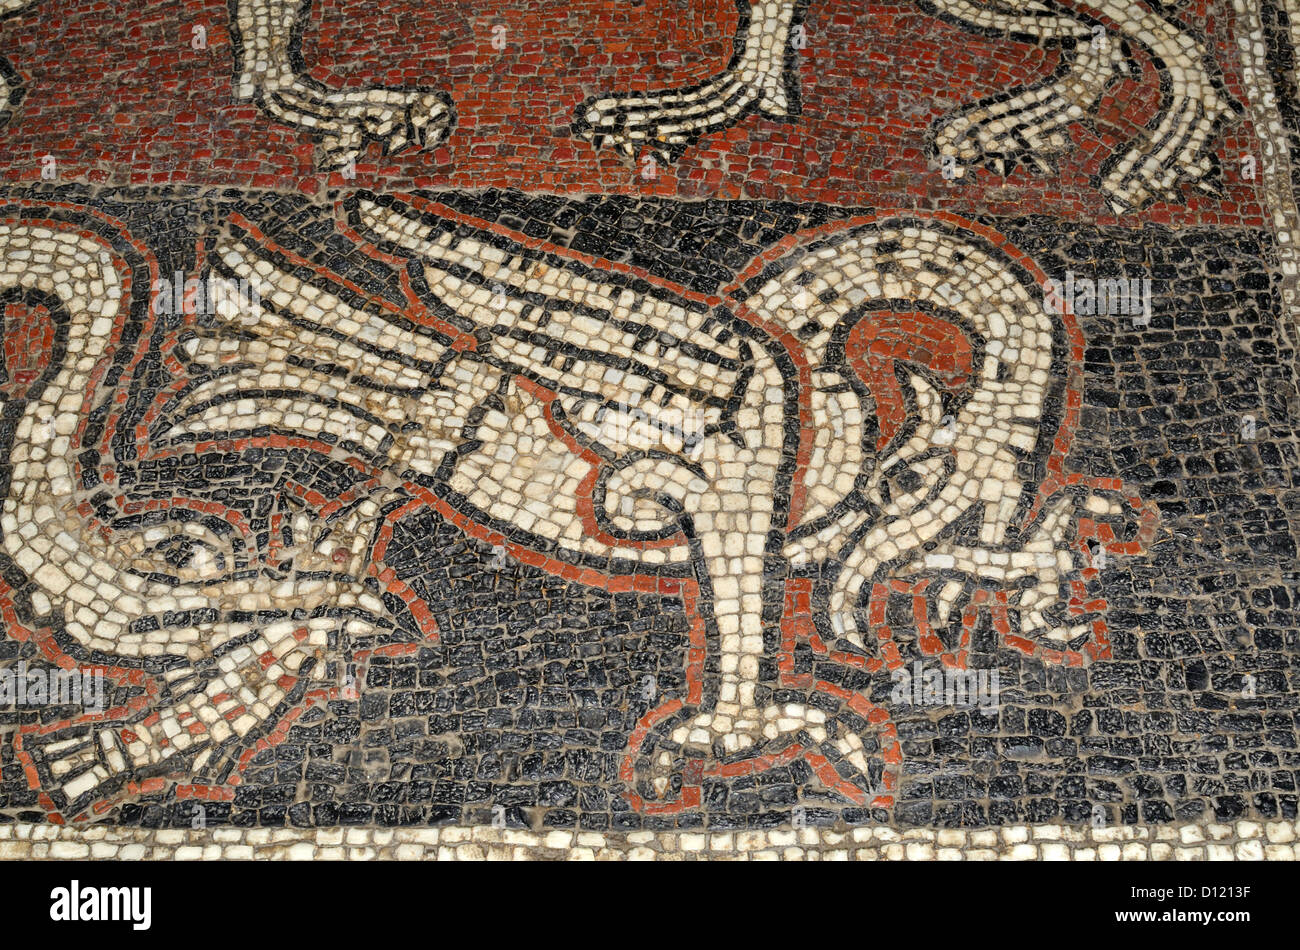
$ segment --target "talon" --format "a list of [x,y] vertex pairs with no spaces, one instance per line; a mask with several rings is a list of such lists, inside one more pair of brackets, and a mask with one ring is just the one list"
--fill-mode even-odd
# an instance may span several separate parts
[[638,787],[654,802],[668,804],[680,794],[679,806],[688,799],[684,793],[687,786],[697,789],[707,779],[721,779],[731,775],[752,775],[802,756],[825,789],[855,803],[889,806],[897,775],[887,775],[889,757],[897,754],[896,735],[893,726],[863,720],[854,714],[839,715],[832,721],[824,711],[808,705],[792,703],[738,711],[733,717],[716,711],[685,716],[651,749],[647,749],[636,765]]
[[1041,156],[1031,153],[1026,156],[1026,161],[1033,166],[1038,173],[1045,175],[1053,172],[1053,164]]
[[[597,124],[608,126],[616,122],[628,139],[661,139],[667,129],[680,141],[682,151],[707,131],[732,126],[751,113],[779,118],[798,113],[798,101],[791,102],[786,87],[786,56],[776,55],[765,44],[774,39],[780,49],[789,47],[797,3],[786,2],[757,4],[750,8],[749,23],[742,22],[733,42],[740,53],[723,73],[690,88],[693,101],[688,109],[681,105],[682,89],[669,89],[660,94],[592,97],[576,108],[573,121],[574,130],[580,137]],[[623,117],[619,109],[635,109],[635,119]],[[664,155],[666,163],[676,158],[671,152]],[[608,142],[602,140],[598,148],[604,148]]]
[[302,63],[292,61],[292,32],[301,28],[303,18],[309,14],[311,3],[300,4],[293,19],[260,16],[248,8],[248,0],[237,0],[237,21],[250,20],[253,24],[238,52],[237,67],[254,91],[253,97],[271,117],[320,137],[324,154],[337,167],[355,159],[365,135],[380,142],[383,154],[393,154],[413,143],[422,147],[430,142],[428,126],[435,127],[434,143],[450,129],[455,117],[445,97],[437,93],[372,87],[345,91],[328,89],[302,75]]
[[[1060,130],[1098,111],[1107,89],[1123,78],[1141,82],[1141,69],[1132,55],[1130,40],[1138,36],[1121,25],[1122,41],[1099,50],[1091,44],[1092,24],[1044,7],[1026,11],[1011,3],[998,11],[962,0],[935,0],[935,5],[947,11],[966,27],[987,33],[992,29],[1007,37],[1027,33],[1061,48],[1061,70],[1050,84],[1027,85],[982,100],[936,121],[936,141],[968,138],[983,156],[1004,156],[985,163],[1006,175],[1014,166],[1013,155],[1046,175],[1054,170],[1043,159],[1066,149],[1067,141]],[[1219,75],[1207,69],[1208,56],[1202,42],[1159,12],[1151,13],[1141,35],[1163,89],[1175,89],[1146,127],[1156,133],[1132,137],[1123,156],[1116,156],[1118,168],[1101,186],[1116,214],[1131,210],[1158,196],[1176,194],[1174,175],[1191,181],[1203,175],[1210,133],[1225,114],[1242,109],[1231,98]],[[1195,100],[1178,87],[1201,90]]]

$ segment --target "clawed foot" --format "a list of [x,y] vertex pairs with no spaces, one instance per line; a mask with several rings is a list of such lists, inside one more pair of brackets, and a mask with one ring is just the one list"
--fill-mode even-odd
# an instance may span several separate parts
[[[1071,146],[1064,129],[1072,123],[1084,121],[1097,109],[1108,86],[1126,76],[1137,81],[1142,76],[1125,43],[1089,44],[1086,34],[1075,41],[1068,70],[1056,78],[983,101],[937,120],[932,149],[947,179],[963,179],[967,167],[981,165],[1005,177],[1021,162],[1042,174],[1055,173],[1055,158]],[[1107,162],[1094,182],[1117,214],[1134,211],[1156,200],[1177,198],[1179,186],[1186,181],[1215,196],[1216,161],[1207,146],[1217,123],[1235,107],[1214,79],[1202,72],[1193,41],[1171,28],[1162,34],[1152,53],[1166,60],[1160,69],[1162,81],[1169,79],[1165,69],[1179,64],[1199,71],[1197,76],[1180,79],[1169,101],[1149,124],[1142,126],[1123,152]],[[1194,83],[1200,87],[1195,96],[1176,90]]]
[[1078,661],[1082,649],[1095,659],[1107,655],[1106,628],[1099,611],[1105,605],[1090,582],[1107,567],[1110,557],[1140,553],[1155,530],[1155,512],[1140,499],[1122,494],[1117,484],[1106,484],[1081,497],[1063,492],[1046,505],[1027,535],[1010,550],[975,548],[946,541],[921,554],[891,577],[875,584],[866,608],[868,636],[860,635],[853,613],[832,615],[834,631],[876,662],[894,668],[910,660],[936,655],[952,666],[963,667],[980,615],[988,616],[1004,645],[1062,660]]
[[707,780],[722,780],[755,774],[802,759],[808,763],[826,788],[855,803],[883,803],[892,790],[893,777],[886,778],[882,749],[866,720],[851,722],[803,704],[793,703],[749,710],[745,716],[716,710],[687,717],[649,747],[641,749],[634,780],[640,797],[653,804],[695,800],[688,792],[695,791]]
[[648,147],[666,163],[675,162],[697,139],[708,132],[732,126],[753,112],[775,120],[799,114],[798,90],[787,70],[787,56],[801,4],[785,0],[751,6],[747,23],[743,22],[736,42],[743,45],[743,53],[726,71],[698,85],[660,92],[616,94],[589,98],[576,108],[573,124],[574,133],[599,148],[613,146],[632,159],[642,147]]
[[942,164],[946,178],[963,178],[967,167],[980,164],[1005,177],[1021,162],[1041,174],[1056,173],[1055,159],[1072,146],[1064,127],[1086,118],[1090,109],[1095,108],[1105,88],[1125,73],[1131,64],[1121,44],[1109,43],[1101,50],[1084,45],[1074,51],[1074,62],[1067,75],[1053,82],[1031,86],[1011,97],[987,100],[940,119],[934,131],[934,150]]
[[1000,176],[1008,176],[1021,162],[1041,174],[1055,173],[1055,158],[1068,149],[1070,142],[1060,128],[1049,131],[1017,120],[1013,114],[986,123],[971,115],[960,113],[949,118],[937,131],[935,148],[946,178],[963,179],[969,166],[982,165]]
[[1217,177],[1217,162],[1209,155],[1203,155],[1195,150],[1181,155],[1170,164],[1162,164],[1159,155],[1136,148],[1125,153],[1109,172],[1102,177],[1097,186],[1108,198],[1108,202],[1115,213],[1122,214],[1138,210],[1153,201],[1176,198],[1181,184],[1185,182],[1193,184],[1205,194],[1221,198],[1222,192],[1214,183]]
[[414,92],[377,88],[360,91],[330,94],[324,97],[323,106],[330,111],[330,119],[325,126],[322,147],[328,166],[341,167],[356,159],[367,140],[380,142],[384,154],[392,154],[409,146],[426,147],[439,144],[447,138],[454,121],[454,111],[449,97],[444,94],[430,91]]
[[686,94],[671,93],[638,99],[627,97],[594,97],[581,104],[575,112],[574,133],[599,149],[614,146],[630,159],[646,146],[664,163],[673,163],[706,132],[730,127],[752,112],[771,118],[782,118],[792,113],[783,81],[763,78],[746,82],[734,79],[718,79],[709,84],[717,88],[705,93]]
[[410,145],[436,145],[445,139],[456,118],[449,95],[429,90],[374,87],[340,90],[312,78],[302,59],[301,37],[310,19],[313,0],[233,0],[232,31],[236,37],[237,96],[254,100],[272,118],[320,137],[327,167],[346,167],[356,160],[367,139],[379,142],[387,155]]
[[116,727],[74,726],[43,736],[32,734],[24,736],[20,748],[30,773],[35,772],[36,786],[45,791],[54,807],[67,818],[82,814],[93,802],[105,800],[119,791],[128,779],[138,779],[183,770],[196,754],[202,756],[208,743],[206,736],[196,739],[184,749],[178,742],[163,746],[148,739],[148,731],[142,727],[120,724]]

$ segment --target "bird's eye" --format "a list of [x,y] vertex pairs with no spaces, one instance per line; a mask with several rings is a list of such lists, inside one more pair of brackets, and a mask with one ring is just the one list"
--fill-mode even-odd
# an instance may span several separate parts
[[940,489],[946,481],[945,472],[949,464],[946,453],[935,452],[921,457],[897,461],[883,470],[882,493],[887,496],[883,501],[921,503]]
[[142,549],[132,562],[132,567],[137,571],[167,583],[187,583],[207,581],[224,575],[233,569],[228,546],[208,531],[199,530],[191,523],[186,530],[172,531],[160,538],[145,536]]

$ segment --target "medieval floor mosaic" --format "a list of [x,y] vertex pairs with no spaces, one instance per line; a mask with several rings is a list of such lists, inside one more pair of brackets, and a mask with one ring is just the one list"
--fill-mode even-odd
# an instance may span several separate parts
[[350,858],[1294,859],[1300,822],[1300,511],[1298,14],[1291,0],[686,0],[356,4],[318,0],[143,1],[116,12],[71,0],[0,0],[0,305],[0,857]]

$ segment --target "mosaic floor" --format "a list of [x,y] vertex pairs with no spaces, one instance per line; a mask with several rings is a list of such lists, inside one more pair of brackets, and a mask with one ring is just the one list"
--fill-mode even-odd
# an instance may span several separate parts
[[596,0],[361,4],[320,0],[141,0],[120,10],[74,0],[0,0],[0,304],[0,857],[465,858],[1294,859],[1297,849],[1300,712],[1300,296],[1298,0]]

